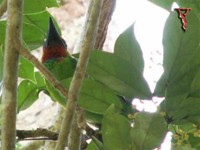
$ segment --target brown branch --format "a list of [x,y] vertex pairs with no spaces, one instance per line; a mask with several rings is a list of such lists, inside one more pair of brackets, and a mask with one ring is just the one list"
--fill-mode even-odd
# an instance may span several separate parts
[[57,145],[56,146],[56,150],[64,150],[66,143],[68,143],[68,138],[70,130],[73,120],[75,112],[77,105],[77,99],[78,99],[81,86],[83,79],[84,79],[87,66],[91,49],[93,49],[94,48],[95,36],[97,32],[97,28],[101,6],[102,0],[97,0],[93,1],[90,1],[90,5],[88,11],[87,17],[83,34],[80,47],[81,47],[80,55],[72,81],[69,90],[68,97],[68,101],[65,113],[65,116],[63,120],[59,136]]
[[[58,133],[50,131],[46,129],[39,128],[35,130],[17,130],[17,133],[18,141],[25,140],[57,140],[58,136]],[[41,138],[42,137],[44,138]]]
[[114,11],[116,3],[116,0],[104,0],[101,12],[99,26],[98,25],[98,30],[96,40],[95,47],[93,48],[101,50],[105,41],[107,33],[109,23],[111,20],[112,15]]
[[23,48],[24,49],[20,49],[19,51],[20,55],[21,55],[27,59],[32,63],[34,64],[34,65],[44,76],[54,87],[60,91],[60,93],[61,93],[66,97],[68,96],[68,92],[66,88],[63,87],[60,83],[48,69],[46,69],[46,68],[42,63],[38,61],[38,59],[27,50]]
[[6,12],[7,8],[7,1],[9,0],[4,0],[0,5],[0,19],[5,12]]

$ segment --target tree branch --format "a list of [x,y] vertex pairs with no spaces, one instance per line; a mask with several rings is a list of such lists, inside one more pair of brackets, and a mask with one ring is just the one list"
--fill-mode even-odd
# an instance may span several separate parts
[[7,8],[7,1],[9,0],[5,0],[1,3],[0,8],[0,19],[5,12],[6,12]]
[[17,50],[21,48],[22,26],[22,20],[23,4],[23,0],[8,0],[8,11],[7,26],[6,30],[5,51],[4,59],[3,80],[3,84],[2,105],[2,127],[1,131],[2,135],[2,149],[5,150],[15,150],[16,134],[16,124],[17,92],[18,68],[19,55],[17,51]]
[[19,50],[20,55],[21,55],[27,59],[32,63],[34,64],[34,65],[44,76],[54,87],[60,91],[60,93],[61,93],[66,97],[68,96],[68,92],[66,88],[63,87],[60,83],[54,76],[42,63],[38,61],[38,59],[27,50],[23,48]]
[[39,128],[35,130],[17,130],[17,133],[18,141],[25,140],[42,140],[39,138],[43,137],[42,139],[43,141],[45,137],[46,141],[47,139],[50,140],[57,140],[58,136],[58,133],[50,131],[46,129]]
[[81,85],[84,78],[89,58],[90,51],[94,48],[95,36],[97,32],[97,27],[101,8],[102,0],[97,0],[93,1],[90,1],[90,5],[88,11],[87,17],[83,34],[80,46],[81,47],[80,56],[78,62],[69,90],[68,97],[68,101],[65,113],[65,116],[63,120],[62,125],[59,136],[57,145],[56,146],[56,150],[64,150],[65,146],[68,141],[68,138],[73,119],[75,112],[77,104],[77,98],[78,100]]
[[76,111],[74,118],[74,120],[72,124],[71,131],[69,135],[69,142],[68,146],[69,150],[79,150],[81,145],[80,146],[81,140],[81,134],[82,136],[81,132],[81,128],[78,127],[78,122],[77,115],[78,115]]
[[103,5],[102,3],[102,8],[100,17],[100,21],[99,23],[97,35],[96,40],[95,47],[93,48],[101,50],[105,41],[107,33],[109,23],[111,20],[112,15],[114,11],[116,3],[116,0],[104,0]]

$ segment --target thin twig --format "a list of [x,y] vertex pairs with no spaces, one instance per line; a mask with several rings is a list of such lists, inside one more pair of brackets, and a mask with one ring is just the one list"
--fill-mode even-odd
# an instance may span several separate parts
[[4,0],[0,5],[0,19],[5,12],[6,12],[7,8],[7,1],[9,0]]
[[46,67],[33,55],[27,50],[23,48],[24,49],[20,49],[19,51],[20,55],[21,55],[27,59],[32,63],[34,64],[34,65],[44,76],[54,87],[60,91],[60,93],[61,93],[66,97],[68,96],[68,92],[66,88],[63,87],[60,83],[48,69],[46,69]]
[[66,143],[68,143],[68,138],[73,119],[75,112],[77,104],[77,98],[78,100],[81,85],[84,78],[89,58],[90,51],[94,48],[95,38],[95,36],[97,32],[97,26],[99,18],[99,16],[101,8],[102,0],[96,0],[94,1],[90,1],[90,5],[88,11],[87,17],[83,34],[81,44],[81,48],[80,55],[72,81],[69,90],[68,97],[68,101],[65,113],[65,116],[63,120],[62,125],[59,136],[57,145],[56,146],[56,150],[64,150]]
[[2,149],[5,150],[15,150],[16,136],[16,124],[17,92],[18,70],[19,55],[17,50],[21,48],[22,38],[22,24],[23,4],[23,0],[8,0],[8,14],[6,31],[5,50],[4,60],[3,79],[3,84],[2,105],[2,127],[1,131],[2,135],[1,134],[2,140]]
[[57,140],[58,136],[58,133],[50,131],[46,129],[39,128],[35,130],[17,130],[17,133],[18,141],[25,140],[43,140],[41,139],[45,140],[44,139],[48,140],[46,139],[51,140]]

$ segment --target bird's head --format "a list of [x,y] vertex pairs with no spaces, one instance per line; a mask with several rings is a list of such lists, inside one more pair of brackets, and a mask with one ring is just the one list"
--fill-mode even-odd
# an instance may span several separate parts
[[48,60],[54,59],[58,59],[67,57],[68,54],[67,49],[67,45],[66,43],[59,34],[53,22],[52,18],[50,18],[49,21],[49,25],[48,29],[47,38],[45,42],[44,43],[43,48],[42,63],[44,63]]

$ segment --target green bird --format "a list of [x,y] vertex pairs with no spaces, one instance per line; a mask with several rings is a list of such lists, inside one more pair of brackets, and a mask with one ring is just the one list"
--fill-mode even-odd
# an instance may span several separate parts
[[41,61],[45,66],[45,67],[49,69],[59,81],[73,76],[77,62],[77,60],[69,53],[67,49],[67,45],[65,41],[59,34],[53,22],[52,18],[50,18],[49,21],[49,25],[48,30],[47,37],[44,43],[43,48],[43,52]]
[[[77,61],[67,50],[67,45],[64,39],[59,35],[58,31],[57,31],[52,19],[50,17],[49,22],[49,24],[47,36],[43,46],[43,53],[41,61],[45,65],[47,69],[49,69],[52,73],[59,81],[63,80],[60,84],[64,84],[64,86],[68,88],[69,83],[68,80],[64,80],[73,76],[77,62]],[[58,91],[47,81],[46,82],[48,91],[46,91],[51,97],[53,100],[58,102],[62,105],[65,106],[66,100],[62,95],[60,95]],[[130,103],[121,96],[119,96],[119,100],[122,104],[122,114],[127,114],[135,112],[135,108],[133,111],[132,107],[131,103]],[[87,81],[85,86],[87,87],[87,83],[93,83],[95,87],[96,86],[98,85],[99,87],[99,82],[94,80],[88,73],[86,76]],[[90,90],[86,90],[82,89],[83,91],[82,95],[91,95]],[[90,113],[90,115],[94,116],[94,114]],[[85,106],[80,105],[84,108]],[[98,90],[101,92],[101,89]],[[108,105],[109,107],[109,103],[108,101]],[[101,101],[98,102],[101,103]],[[80,98],[81,100],[81,95]]]

